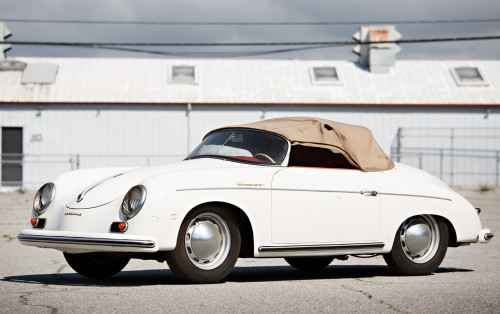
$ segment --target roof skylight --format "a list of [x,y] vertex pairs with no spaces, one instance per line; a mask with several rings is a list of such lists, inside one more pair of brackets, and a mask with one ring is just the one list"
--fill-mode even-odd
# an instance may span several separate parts
[[172,66],[172,68],[170,80],[171,83],[184,84],[197,84],[197,80],[195,67],[193,66]]
[[322,67],[313,67],[311,70],[312,77],[313,81],[314,84],[323,85],[340,85],[342,84],[339,77],[336,67],[331,67],[326,66]]
[[479,68],[475,67],[463,66],[465,67],[455,67],[451,69],[452,74],[457,84],[461,86],[487,86],[488,82],[485,79]]

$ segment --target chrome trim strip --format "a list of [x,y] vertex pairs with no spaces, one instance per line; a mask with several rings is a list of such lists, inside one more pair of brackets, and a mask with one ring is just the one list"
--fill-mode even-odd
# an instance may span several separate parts
[[[300,189],[291,189],[269,188],[260,188],[238,187],[219,187],[215,188],[195,188],[177,189],[176,191],[180,192],[185,191],[197,191],[197,190],[201,191],[222,190],[252,190],[275,191],[300,192],[311,192],[334,193],[347,193],[362,194],[367,191],[354,191],[332,190],[322,190]],[[436,199],[448,201],[452,201],[451,199],[434,196],[421,195],[411,194],[387,193],[374,191],[368,191],[371,192],[376,192],[376,195],[400,196],[415,197]]]
[[253,190],[272,191],[276,191],[299,192],[318,192],[341,193],[351,193],[358,194],[361,192],[359,191],[352,191],[330,190],[322,190],[300,189],[293,189],[265,188],[261,188],[255,187],[257,188],[245,187],[221,187],[219,188],[193,188],[181,189],[175,190],[180,192],[183,191],[209,190]]
[[32,235],[21,235],[21,234],[17,237],[20,242],[40,242],[44,243],[67,244],[85,245],[106,246],[130,247],[141,248],[154,248],[156,244],[154,241],[148,240],[117,239],[105,238],[97,238],[75,237],[54,236]]
[[424,195],[407,194],[391,193],[378,192],[378,195],[398,196],[399,196],[418,197],[423,198],[440,199],[438,200],[452,201],[452,199],[445,198],[441,197]]
[[382,248],[385,244],[381,242],[375,242],[371,243],[353,243],[339,244],[317,245],[308,245],[286,246],[267,246],[259,247],[258,252],[274,252],[297,251],[307,251],[330,250],[340,250],[353,249],[376,248]]
[[123,173],[120,173],[115,175],[104,179],[100,181],[89,187],[80,193],[77,197],[77,198],[76,202],[79,203],[89,191],[93,189],[99,185],[107,181],[115,178],[119,176],[123,175]]

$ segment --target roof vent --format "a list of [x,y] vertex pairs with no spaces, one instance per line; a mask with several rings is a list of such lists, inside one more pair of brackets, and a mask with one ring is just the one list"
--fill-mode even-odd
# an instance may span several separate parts
[[478,67],[472,67],[469,66],[465,67],[455,67],[450,70],[458,86],[489,86],[488,82],[484,78],[484,76]]
[[26,63],[18,61],[12,60],[3,60],[5,61],[0,61],[0,71],[17,71],[24,70],[26,67]]
[[336,67],[331,67],[325,66],[323,67],[313,67],[311,70],[311,76],[313,80],[313,83],[319,85],[341,85],[342,83],[339,78],[339,76]]
[[[401,38],[401,34],[396,31],[394,25],[379,25],[375,26],[369,25],[360,26],[360,30],[353,35],[353,39],[360,43],[353,50],[353,52],[359,55],[358,63],[363,67],[368,68],[373,73],[389,73],[390,69],[395,63],[395,56],[401,49],[396,43],[387,43],[387,41],[394,41]],[[363,44],[363,42],[371,42],[371,44]]]
[[171,76],[170,77],[170,81],[171,83],[182,84],[197,84],[197,80],[196,71],[194,66],[172,66]]
[[21,83],[24,84],[34,83],[35,84],[50,84],[54,83],[58,69],[58,64],[40,64],[34,63],[36,64],[27,64],[26,68],[24,69],[22,78],[21,79]]

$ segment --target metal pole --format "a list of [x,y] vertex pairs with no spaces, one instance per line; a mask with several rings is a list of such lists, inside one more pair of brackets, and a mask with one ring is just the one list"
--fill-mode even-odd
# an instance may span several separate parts
[[451,128],[450,141],[450,181],[450,185],[453,186],[454,184],[454,128]]
[[397,133],[397,150],[397,154],[396,158],[397,162],[400,162],[401,152],[401,141],[402,129],[403,128],[399,127]]
[[443,180],[443,150],[441,147],[440,152],[440,179]]
[[190,141],[191,133],[190,131],[191,129],[190,124],[191,126],[190,119],[192,108],[192,106],[190,102],[188,105],[187,103],[187,110],[186,114],[187,120],[187,154],[191,153],[190,152]]
[[80,157],[79,152],[76,156],[76,169],[79,169],[80,165]]
[[500,151],[496,151],[496,179],[496,184],[495,184],[497,188],[499,187],[499,183],[500,167]]

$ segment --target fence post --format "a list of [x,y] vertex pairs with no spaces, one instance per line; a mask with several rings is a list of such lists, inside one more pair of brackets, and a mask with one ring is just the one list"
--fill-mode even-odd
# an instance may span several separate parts
[[74,170],[73,157],[73,156],[74,155],[70,154],[69,162],[70,164],[71,170]]
[[76,156],[76,169],[78,170],[80,166],[80,157],[79,152]]
[[419,158],[418,156],[419,160],[419,169],[423,169],[423,157],[422,153],[419,153]]
[[496,151],[496,176],[495,181],[496,179],[496,184],[495,184],[497,188],[499,187],[499,183],[500,167],[500,151]]
[[451,128],[450,131],[451,131],[450,138],[450,186],[453,186],[454,184],[454,128]]
[[396,153],[397,153],[396,157],[396,161],[399,162],[400,162],[401,152],[401,141],[402,129],[403,128],[399,127],[397,133],[397,142]]
[[440,151],[440,179],[441,180],[443,181],[443,157],[444,159],[443,152],[443,148],[441,148]]

